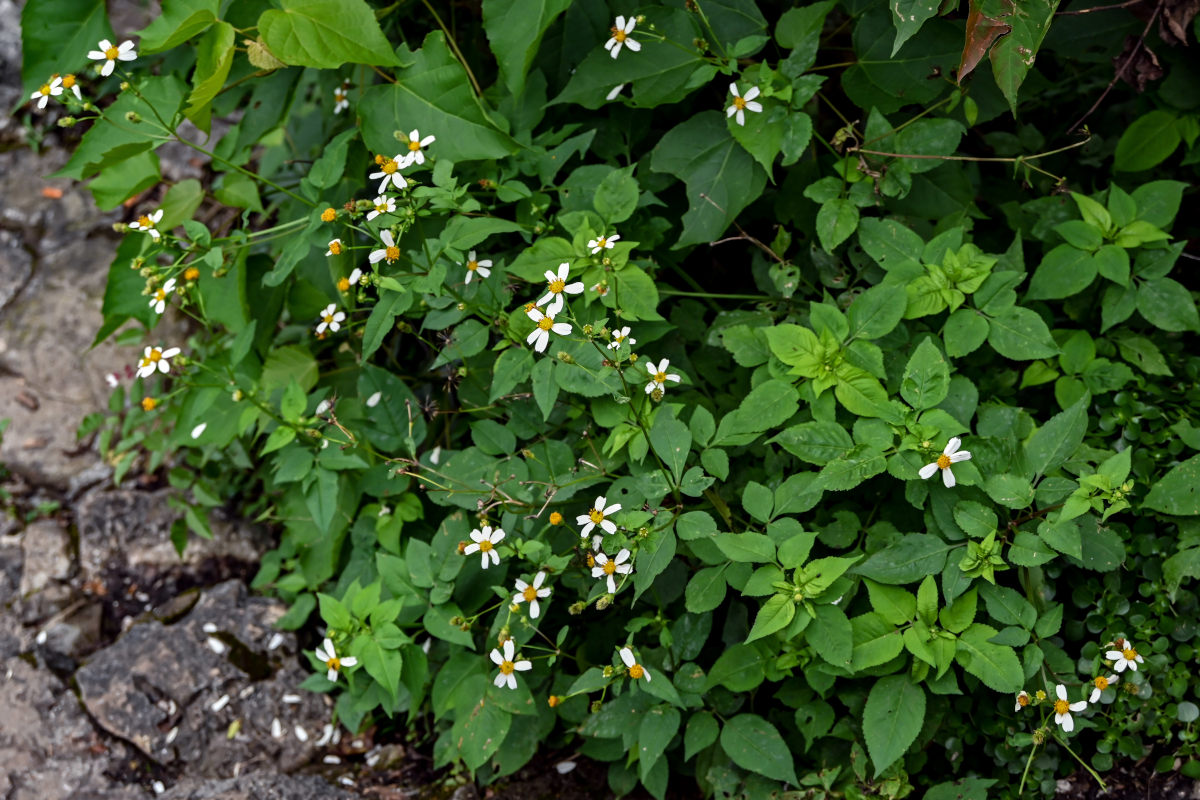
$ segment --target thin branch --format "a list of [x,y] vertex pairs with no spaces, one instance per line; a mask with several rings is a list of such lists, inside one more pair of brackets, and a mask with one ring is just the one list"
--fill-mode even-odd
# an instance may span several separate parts
[[1138,54],[1153,24],[1162,10],[1166,0],[1159,0],[1154,10],[1147,22],[1136,43],[1123,63],[1116,71],[1112,79],[1095,102],[1082,117],[1068,129],[1068,133],[1078,129],[1100,105],[1121,78],[1127,71]]
[[1144,0],[1125,0],[1125,2],[1103,6],[1097,6],[1078,10],[1060,11],[1056,12],[1055,16],[1083,15],[1095,12],[1126,8],[1144,2]]
[[472,86],[477,97],[482,97],[482,92],[481,87],[458,46],[452,34],[447,27],[428,0],[421,0],[431,14],[446,37],[447,43],[466,72]]

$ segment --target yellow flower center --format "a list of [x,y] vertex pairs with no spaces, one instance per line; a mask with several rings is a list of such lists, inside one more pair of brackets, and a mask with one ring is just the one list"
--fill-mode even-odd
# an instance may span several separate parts
[[947,455],[943,454],[938,457],[936,462],[938,467],[942,469],[948,469],[951,464],[951,458]]
[[1096,688],[1102,690],[1106,690],[1109,686],[1108,679],[1102,676],[1098,676],[1100,677],[1095,678],[1093,682]]
[[595,566],[595,558],[592,553],[588,553],[586,559],[588,567],[590,568]]
[[151,363],[155,363],[159,362],[162,358],[162,352],[160,349],[154,348],[146,359]]
[[112,46],[104,51],[105,58],[108,60],[116,60],[120,52],[118,47]]
[[338,282],[337,287],[339,291],[344,292],[348,291],[350,287],[350,283],[347,278],[343,277]]
[[408,149],[412,152],[416,152],[421,150],[421,146],[418,140],[413,140],[408,143]]
[[566,283],[561,279],[557,279],[548,283],[548,292],[557,294],[563,292]]
[[1054,702],[1054,709],[1056,714],[1065,714],[1069,712],[1069,703],[1065,700],[1059,699]]
[[537,326],[540,329],[544,331],[550,331],[554,323],[552,317],[546,316],[538,321]]
[[189,268],[185,271],[184,276],[185,280],[190,281],[196,280],[199,276],[199,270],[195,268]]
[[149,228],[153,227],[153,222],[148,216],[142,215],[137,220],[139,226],[143,228]]
[[380,214],[388,212],[388,207],[386,203],[375,203],[375,210]]
[[70,89],[74,87],[76,83],[76,77],[72,74],[68,74],[63,77],[62,81],[62,85],[64,89]]
[[736,109],[741,110],[746,109],[746,100],[741,97],[735,96],[733,102]]
[[529,602],[531,602],[537,599],[537,590],[532,585],[524,589],[522,594],[524,599]]
[[322,319],[326,324],[333,323],[334,319],[333,315],[329,314],[322,315]]
[[485,553],[490,551],[494,549],[491,541],[485,539],[479,543],[479,547],[480,551]]
[[1138,655],[1137,650],[1131,647],[1126,647],[1128,648],[1123,649],[1122,654],[1126,660],[1135,660]]
[[50,96],[51,92],[50,84],[45,84],[40,87],[41,88],[37,91],[44,96]]
[[550,524],[555,525],[559,525],[563,522],[563,517],[561,513],[557,512],[552,512],[549,518]]
[[390,246],[385,249],[385,260],[389,263],[395,262],[400,257],[400,252],[398,246]]
[[641,679],[644,675],[644,668],[639,664],[635,664],[629,668],[629,676],[634,679]]
[[605,518],[604,514],[601,510],[593,508],[593,509],[589,511],[589,518],[593,523],[598,524],[602,522]]
[[606,575],[611,575],[615,574],[616,570],[616,564],[614,560],[610,559],[604,563],[602,569]]
[[389,175],[395,173],[398,168],[398,164],[394,160],[390,159],[381,164],[381,169],[384,173]]
[[1020,706],[1024,707],[1029,705],[1030,701],[1030,697],[1026,694],[1020,694],[1017,698],[1017,702]]
[[654,382],[662,384],[668,379],[665,373],[660,371],[655,373],[653,378]]
[[606,237],[600,237],[597,241],[597,246],[600,248],[605,248],[607,245],[607,241]]
[[143,410],[148,412],[153,410],[157,405],[156,399],[152,397],[146,397],[142,399],[141,404]]
[[502,674],[507,675],[512,674],[515,668],[514,663],[511,661],[505,660],[499,665],[499,669]]
[[625,336],[619,332],[613,332],[613,340],[619,343],[623,342]]
[[336,216],[336,211],[331,207],[326,209],[322,212],[321,217],[322,221],[327,222],[331,222],[335,220]]
[[340,669],[341,664],[340,659],[335,656],[330,658],[325,661],[327,668],[331,669],[336,671]]
[[155,291],[154,296],[157,301],[164,301],[166,297],[165,291],[161,287]]
[[610,29],[613,37],[618,43],[623,43],[627,38],[627,34],[621,29],[614,26]]
[[329,243],[329,249],[332,254],[337,255],[342,254],[342,245],[340,241],[334,240]]
[[477,270],[479,266],[477,261],[473,260],[469,260],[466,265],[467,269],[472,272]]

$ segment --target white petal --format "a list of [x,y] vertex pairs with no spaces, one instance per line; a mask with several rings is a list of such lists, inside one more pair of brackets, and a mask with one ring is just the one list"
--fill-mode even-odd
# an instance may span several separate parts
[[1065,732],[1071,732],[1074,728],[1074,724],[1073,717],[1069,714],[1065,714],[1061,716],[1063,716],[1062,727]]
[[563,291],[568,294],[578,294],[583,292],[585,288],[583,282],[577,282],[565,286]]
[[734,97],[740,97],[741,95],[737,87],[736,83],[731,83],[729,87],[730,92]]
[[502,688],[507,681],[507,676],[503,673],[498,673],[494,679],[493,684],[498,688]]
[[615,524],[609,520],[605,519],[600,524],[601,528],[605,531],[610,534],[615,534],[617,529]]
[[937,462],[931,463],[923,467],[919,471],[919,476],[923,479],[927,479],[933,475],[937,471],[938,467]]
[[486,570],[489,566],[489,554],[495,551],[481,551],[481,568]]
[[479,275],[483,278],[489,277],[491,273],[490,269],[484,266],[480,265],[476,270]]
[[636,52],[640,51],[641,47],[641,43],[636,40],[632,38],[627,38],[624,43],[627,48],[631,51]]
[[744,112],[741,108],[736,111],[736,121],[739,126],[744,126]]
[[472,554],[476,552],[480,549],[478,544],[470,544],[465,547],[463,552],[467,555]]
[[341,665],[344,667],[350,667],[354,666],[358,663],[356,657],[348,656],[341,659]]
[[727,118],[734,116],[738,109],[735,105],[730,105],[726,110]]
[[549,333],[539,328],[534,332],[537,337],[537,341],[534,346],[535,351],[540,353],[545,351],[549,342]]
[[952,488],[956,485],[956,479],[952,471],[948,468],[941,471],[945,487]]
[[563,336],[569,335],[572,331],[572,326],[568,323],[563,322],[559,323],[555,323],[552,327],[552,331],[557,334]]
[[636,660],[630,648],[627,647],[619,649],[620,658],[627,667],[632,667],[636,665]]
[[539,617],[540,613],[540,606],[538,601],[536,599],[530,602],[530,618],[535,619]]
[[115,68],[115,60],[107,60],[101,70],[101,75],[105,77],[111,75]]
[[748,101],[752,100],[757,97],[761,93],[759,87],[755,86],[750,88],[743,97],[744,100]]
[[1058,699],[1063,700],[1067,700],[1067,693],[1065,685],[1060,684],[1056,686],[1055,692]]
[[1121,651],[1114,650],[1106,651],[1105,658],[1109,660],[1119,660],[1123,658],[1123,655]]
[[952,437],[948,442],[943,452],[946,455],[951,455],[958,451],[961,446],[961,439],[958,437]]
[[514,674],[510,674],[505,677],[510,690],[516,690],[517,686],[517,682]]
[[625,31],[625,19],[623,15],[618,15],[615,19],[614,27],[620,30]]
[[603,514],[607,516],[614,514],[618,512],[622,509],[622,505],[618,503],[617,504],[613,504],[603,509]]
[[497,528],[491,535],[491,540],[493,543],[497,543],[505,538],[506,534],[502,529]]
[[949,456],[951,463],[958,463],[972,459],[970,451],[961,450]]
[[1118,673],[1122,673],[1129,665],[1130,667],[1130,662],[1128,662],[1123,659],[1117,661],[1114,667]]
[[763,109],[761,104],[757,102],[747,102],[745,106],[745,110],[757,113],[761,113]]
[[529,671],[532,667],[532,663],[528,660],[522,660],[514,662],[514,669],[518,671]]
[[1097,687],[1092,690],[1092,691],[1088,701],[1093,704],[1097,702],[1101,695],[1101,690]]
[[498,665],[504,660],[499,649],[493,649],[490,654],[490,657],[493,662]]
[[607,589],[609,594],[615,594],[616,590],[616,585],[614,577],[610,574],[607,578]]
[[507,639],[503,645],[503,649],[505,660],[513,661],[515,652],[515,645],[512,639]]
[[199,438],[204,432],[207,426],[207,423],[201,423],[193,428],[191,432],[191,438],[194,440]]
[[1086,701],[1078,701],[1080,702],[1073,703],[1069,705],[1069,709],[1073,712],[1078,712],[1082,711],[1086,709],[1088,704]]

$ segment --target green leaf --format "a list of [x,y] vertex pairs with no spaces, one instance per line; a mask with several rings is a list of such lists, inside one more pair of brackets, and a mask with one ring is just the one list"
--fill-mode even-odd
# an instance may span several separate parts
[[761,194],[766,182],[766,174],[747,152],[731,137],[720,112],[711,111],[697,114],[666,133],[651,154],[651,170],[668,173],[682,179],[687,186],[689,208],[683,217],[683,231],[674,248],[713,241],[720,237],[740,212]]
[[456,162],[460,161],[501,158],[517,151],[519,145],[496,126],[472,90],[465,71],[449,50],[440,30],[426,35],[422,48],[413,54],[413,63],[398,73],[396,83],[381,83],[367,88],[358,106],[362,119],[363,140],[372,151],[386,155],[396,154],[403,145],[393,136],[403,122],[418,120],[432,131],[452,131],[453,135],[441,136],[434,146],[437,157]]
[[926,21],[934,17],[940,5],[939,0],[895,0],[890,6],[896,31],[891,53],[894,57],[905,42],[919,31]]
[[[870,288],[855,298],[846,313],[849,326],[848,339],[876,339],[890,333],[901,320],[905,309],[906,295],[903,287],[895,284],[880,284]],[[862,237],[862,232],[860,227],[860,242]],[[864,224],[869,220],[862,220]]]
[[765,522],[769,520],[773,507],[773,494],[767,487],[754,481],[749,481],[743,491],[742,498],[742,505],[753,518],[759,521]]
[[1194,331],[1200,330],[1200,316],[1190,292],[1181,284],[1169,278],[1162,277],[1142,282],[1137,288],[1137,309],[1146,320],[1160,329],[1173,332]]
[[771,379],[763,382],[750,391],[735,410],[725,415],[721,420],[712,446],[726,446],[748,444],[764,431],[777,427],[793,416],[799,408],[799,393],[793,385],[784,381]]
[[940,573],[945,564],[946,558],[951,546],[935,536],[924,534],[907,534],[898,542],[874,554],[855,569],[856,573],[881,583],[895,585],[913,583],[928,575]]
[[849,433],[839,423],[815,420],[789,427],[768,441],[779,445],[789,452],[807,462],[822,466],[843,455],[855,446]]
[[1182,192],[1189,185],[1180,181],[1160,180],[1143,184],[1135,189],[1130,195],[1137,205],[1136,218],[1147,222],[1161,229],[1167,230],[1175,218],[1181,204]]
[[852,619],[853,643],[851,670],[856,672],[886,663],[900,654],[904,647],[903,638],[899,629],[889,623],[880,615],[874,612],[868,612]]
[[854,488],[869,478],[886,471],[886,461],[880,451],[868,444],[859,444],[846,453],[828,462],[821,471],[818,485],[825,490],[846,491]]
[[206,133],[210,132],[211,104],[223,86],[232,66],[235,49],[235,29],[226,22],[220,21],[206,33],[197,45],[197,64],[193,77],[193,89],[189,96],[185,116]]
[[816,229],[822,248],[830,254],[836,247],[847,239],[857,229],[859,221],[859,211],[852,201],[846,198],[834,198],[822,204],[816,217]]
[[400,63],[379,26],[372,8],[363,0],[278,0],[280,8],[264,11],[258,21],[258,30],[268,48],[275,57],[287,64],[332,69],[347,63],[367,64],[378,66],[395,66]]
[[966,671],[975,676],[990,690],[1002,693],[1015,693],[1023,688],[1024,674],[1019,660],[1011,647],[992,644],[989,640],[999,632],[993,627],[980,623],[974,623],[959,636],[954,658]]
[[950,75],[958,65],[963,39],[962,29],[941,20],[932,20],[907,42],[895,57],[891,52],[893,41],[893,26],[889,9],[881,4],[861,16],[853,31],[853,45],[857,56],[856,63],[842,74],[841,84],[851,100],[862,108],[876,107],[882,113],[890,113],[907,104],[924,104],[936,98],[944,89],[926,78],[933,70],[940,70],[943,75]]
[[632,174],[632,169],[614,169],[597,185],[592,203],[597,211],[610,225],[622,222],[632,215],[637,206],[640,193],[638,183]]
[[748,643],[764,637],[783,629],[791,623],[796,611],[796,604],[789,596],[777,594],[770,597],[758,611],[753,625],[746,639]]
[[979,591],[985,602],[988,612],[995,620],[1004,625],[1016,625],[1028,630],[1033,628],[1038,615],[1032,604],[1013,589],[984,582],[981,582]]
[[501,79],[515,97],[522,94],[530,66],[546,31],[571,4],[571,0],[484,0],[482,4],[483,26],[499,68]]
[[651,709],[644,715],[638,730],[638,748],[639,772],[643,780],[651,768],[660,758],[680,727],[681,717],[679,711],[669,706],[662,705]]
[[977,593],[975,589],[970,589],[955,599],[953,603],[941,610],[939,614],[939,621],[942,627],[953,633],[959,633],[966,629],[973,622],[977,612]]
[[140,55],[148,55],[174,48],[206,30],[219,19],[219,0],[166,0],[162,4],[162,14],[157,17],[144,29],[138,33],[139,40],[137,49]]
[[713,610],[719,607],[725,596],[726,590],[725,567],[707,567],[694,574],[685,589],[685,605],[688,611],[698,614]]
[[912,621],[916,613],[917,599],[912,593],[904,589],[885,585],[867,579],[865,583],[868,590],[869,599],[873,610],[885,618],[888,622],[898,625],[904,625]]
[[1069,459],[1082,442],[1087,429],[1088,416],[1087,411],[1092,396],[1086,394],[1068,408],[1052,417],[1034,433],[1025,446],[1026,461],[1031,472],[1035,475],[1044,475],[1055,469]]
[[734,692],[747,692],[759,686],[765,679],[765,668],[770,656],[758,647],[739,643],[726,648],[717,658],[707,676],[707,689],[721,685]]
[[111,210],[130,197],[137,195],[161,182],[160,163],[156,153],[148,151],[107,167],[86,186],[93,196],[98,207],[105,210]]
[[650,432],[650,442],[655,452],[669,468],[676,486],[681,480],[686,464],[687,457],[690,451],[692,439],[688,426],[674,417],[669,408],[664,407],[658,411]]
[[968,536],[982,538],[997,530],[998,519],[994,511],[982,504],[974,501],[965,500],[957,503],[954,508],[953,515],[956,522]]
[[1027,508],[1032,504],[1034,492],[1030,481],[1022,476],[1008,473],[990,475],[984,482],[984,489],[990,498],[1004,506],[1017,510]]
[[913,684],[906,675],[894,675],[878,679],[869,692],[863,711],[863,734],[868,753],[875,767],[876,777],[903,755],[914,742],[924,723],[926,708],[925,691],[918,685]]
[[1032,66],[1059,4],[1059,0],[1033,0],[1021,5],[1019,9],[1004,19],[1013,29],[993,46],[990,52],[992,71],[997,85],[1008,102],[1015,117],[1017,104],[1018,91]]
[[853,628],[845,613],[836,605],[814,605],[815,617],[805,631],[805,638],[821,658],[835,666],[846,668],[851,664],[854,643]]
[[1046,254],[1031,280],[1027,295],[1028,299],[1061,299],[1077,294],[1087,288],[1094,280],[1098,271],[1098,263],[1091,253],[1068,244],[1061,244]]
[[739,714],[728,721],[723,727],[720,737],[721,746],[735,764],[749,771],[775,780],[798,784],[791,753],[778,731],[772,724],[755,714]]
[[384,338],[391,330],[395,318],[408,309],[415,298],[412,292],[398,292],[382,290],[378,301],[372,308],[365,326],[362,344],[364,361],[369,359],[382,343]]
[[861,221],[858,231],[859,242],[865,252],[869,255],[887,272],[900,276],[914,276],[922,273],[921,261],[925,243],[920,236],[899,222],[891,219],[866,218]]
[[[63,74],[80,72],[90,61],[85,54],[95,48],[100,40],[115,38],[107,17],[105,0],[27,0],[21,11],[20,27],[22,67],[21,72],[23,99],[43,84],[55,73]],[[145,49],[144,40],[138,49]],[[217,0],[209,0],[215,6]]]
[[945,358],[929,337],[925,337],[910,358],[905,369],[900,388],[901,395],[916,411],[935,407],[945,399],[949,391],[949,367]]
[[1056,356],[1060,353],[1043,319],[1035,312],[1029,309],[1015,306],[990,319],[988,342],[1001,355],[1012,360],[1025,361]]
[[1153,485],[1142,504],[1142,507],[1167,514],[1179,516],[1191,516],[1200,515],[1200,454],[1172,467],[1166,474]]
[[775,560],[776,551],[775,542],[767,535],[751,532],[741,533],[717,533],[713,540],[723,553],[732,561],[751,563],[769,563]]
[[400,683],[403,660],[401,654],[395,650],[386,650],[377,642],[369,639],[361,654],[363,667],[367,673],[391,695],[395,696]]
[[553,376],[554,361],[549,358],[538,358],[535,362],[531,372],[531,380],[534,398],[543,416],[543,420],[548,419],[553,411],[559,391],[559,387]]
[[472,770],[479,770],[497,751],[507,735],[512,722],[512,714],[502,709],[499,704],[485,693],[469,708],[459,708],[455,724],[457,750],[467,767]]
[[951,357],[960,357],[975,351],[986,339],[990,330],[987,317],[973,309],[964,307],[953,312],[947,320],[943,330],[944,342],[947,354]]
[[705,711],[696,711],[691,716],[686,727],[684,737],[684,757],[685,761],[711,745],[717,740],[719,733],[719,725],[711,712]]
[[1172,111],[1157,109],[1145,114],[1126,127],[1119,140],[1114,155],[1113,170],[1123,172],[1137,172],[1147,170],[1157,165],[1169,157],[1182,141],[1178,125],[1178,118]]

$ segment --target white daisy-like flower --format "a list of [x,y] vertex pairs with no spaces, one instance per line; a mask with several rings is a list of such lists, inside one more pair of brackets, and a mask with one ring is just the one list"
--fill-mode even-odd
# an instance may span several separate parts
[[396,204],[394,198],[381,193],[373,202],[374,207],[372,211],[368,212],[366,219],[369,221],[382,214],[386,214],[394,213],[396,209]]
[[1112,675],[1107,676],[1099,675],[1093,681],[1093,689],[1088,700],[1089,703],[1096,704],[1100,697],[1103,691],[1116,684],[1119,680],[1118,676]]
[[399,170],[408,165],[407,157],[402,154],[398,154],[390,159],[382,160],[379,164],[380,170],[369,175],[369,179],[382,179],[378,191],[380,195],[384,194],[390,184],[399,189],[407,188],[407,182]]
[[667,381],[677,383],[681,381],[681,377],[676,374],[671,374],[667,372],[669,364],[669,359],[664,359],[657,365],[652,361],[647,362],[646,366],[650,379],[645,388],[646,394],[652,394],[656,389],[665,392]]
[[370,251],[369,262],[375,264],[384,259],[389,265],[399,259],[400,255],[400,251],[390,230],[384,230],[380,232],[380,237],[384,247]]
[[944,485],[948,488],[956,486],[956,480],[950,468],[952,464],[966,461],[971,459],[971,453],[960,449],[962,440],[958,437],[952,437],[947,444],[942,454],[933,462],[921,468],[918,473],[922,479],[927,479],[940,469],[942,473]]
[[606,42],[604,46],[615,60],[623,45],[634,53],[640,51],[641,45],[638,41],[630,37],[636,25],[636,18],[631,16],[627,19],[623,16],[617,16],[611,30],[611,36]]
[[744,126],[745,116],[745,111],[761,113],[763,109],[762,105],[754,100],[760,93],[759,87],[751,87],[744,96],[739,93],[736,83],[730,83],[730,91],[733,96],[733,102],[726,110],[728,118],[736,115],[736,121],[739,126]]
[[1075,703],[1069,703],[1067,699],[1067,691],[1064,685],[1058,684],[1055,689],[1057,698],[1054,702],[1053,706],[1055,714],[1055,723],[1061,726],[1065,732],[1071,732],[1074,728],[1074,722],[1071,712],[1079,712],[1084,710],[1088,705],[1087,701],[1079,701]]
[[515,580],[515,587],[517,591],[513,598],[513,604],[519,604],[527,601],[530,605],[530,619],[537,619],[540,614],[540,606],[539,599],[549,598],[552,590],[548,587],[542,587],[547,575],[544,571],[539,571],[534,578],[531,585],[520,579]]
[[349,108],[348,91],[351,83],[347,80],[339,87],[334,90],[335,105],[333,109],[333,114],[339,114],[343,111]]
[[608,349],[615,350],[626,344],[631,347],[636,343],[636,339],[629,336],[631,330],[627,325],[620,329],[612,332],[612,341],[607,345]]
[[545,314],[539,309],[535,307],[527,310],[527,316],[536,323],[536,328],[527,336],[527,343],[532,345],[537,352],[545,352],[549,342],[551,331],[562,336],[569,335],[572,331],[572,327],[569,323],[555,322],[553,314]]
[[613,558],[608,557],[604,552],[599,552],[594,555],[595,564],[592,568],[593,577],[607,582],[607,590],[609,594],[613,594],[617,591],[615,575],[627,575],[631,573],[633,568],[631,563],[629,563],[630,551],[623,547]]
[[628,669],[629,676],[635,680],[644,678],[647,682],[651,681],[651,677],[649,673],[645,668],[637,662],[631,647],[624,647],[619,649],[619,654],[622,661]]
[[562,310],[564,303],[563,294],[581,294],[584,290],[584,285],[581,281],[567,285],[566,280],[569,274],[569,263],[563,261],[556,272],[549,270],[544,272],[547,282],[547,294],[537,302],[538,307],[548,303],[547,312],[552,315],[556,315]]
[[355,268],[348,277],[343,278],[338,281],[337,286],[338,290],[342,292],[348,292],[354,286],[359,285],[364,273],[360,268]]
[[148,215],[140,215],[137,220],[128,224],[128,228],[132,230],[142,231],[148,233],[155,242],[159,241],[161,234],[156,225],[161,219],[163,215],[163,210],[159,209]]
[[331,332],[337,332],[340,328],[340,323],[346,319],[345,313],[338,310],[335,304],[331,303],[321,312],[320,321],[316,328],[316,334],[323,334],[327,329]]
[[55,77],[44,84],[31,95],[31,100],[37,100],[37,109],[44,109],[47,105],[50,97],[57,97],[63,93],[62,78]]
[[114,46],[108,39],[104,39],[99,42],[97,50],[88,51],[88,58],[104,62],[100,75],[108,77],[113,72],[117,61],[130,61],[135,60],[137,56],[134,48],[134,44],[130,39],[123,42],[118,46]]
[[620,511],[622,507],[621,504],[606,505],[606,496],[598,496],[593,506],[588,513],[577,516],[577,524],[582,525],[581,538],[585,538],[597,525],[605,532],[613,535],[617,530],[616,526],[608,517]]
[[402,166],[407,166],[412,164],[423,165],[425,162],[425,157],[422,149],[437,140],[434,134],[421,138],[417,129],[413,129],[409,134],[407,147],[409,152],[404,156],[405,162]]
[[501,648],[493,649],[490,654],[490,658],[499,667],[499,672],[494,681],[494,685],[499,688],[507,685],[509,689],[514,690],[518,687],[514,671],[528,671],[533,666],[529,660],[515,660],[515,646],[512,639],[506,639]]
[[493,263],[491,259],[478,259],[475,250],[469,251],[465,265],[467,272],[465,279],[465,283],[469,284],[476,273],[482,278],[488,278],[491,273],[490,269]]
[[[75,75],[73,74],[67,74],[62,76],[62,88],[65,90],[71,90],[78,100],[82,101],[82,94]],[[56,78],[60,76],[55,75]]]
[[480,551],[482,560],[481,567],[486,570],[489,566],[489,559],[492,565],[498,565],[500,560],[495,546],[506,536],[505,532],[499,528],[494,529],[488,526],[483,526],[481,530],[473,530],[470,534],[473,543],[466,546],[463,551],[466,556]]
[[340,255],[344,250],[342,242],[340,238],[335,238],[329,242],[327,251],[325,255],[328,256]]
[[1015,702],[1014,711],[1019,711],[1030,704],[1032,700],[1030,695],[1023,690],[1018,693]]
[[606,282],[601,282],[590,287],[590,290],[596,293],[600,298],[605,296],[610,292]]
[[176,283],[175,279],[171,278],[159,288],[153,292],[149,305],[158,314],[164,313],[167,303],[168,296],[174,291]]
[[617,241],[621,238],[620,235],[614,233],[613,235],[607,237],[603,236],[588,241],[587,245],[592,255],[598,254],[603,250],[608,249],[612,249]]
[[1115,644],[1119,649],[1108,650],[1104,658],[1114,661],[1114,669],[1119,673],[1129,669],[1136,672],[1139,664],[1144,663],[1143,658],[1128,640],[1120,639]]
[[168,360],[178,355],[182,351],[177,347],[164,349],[157,347],[145,347],[143,358],[138,361],[137,377],[144,378],[153,375],[156,371],[165,374],[169,373],[169,365]]
[[357,665],[357,659],[351,656],[338,657],[331,639],[327,637],[323,640],[323,644],[316,649],[315,654],[318,660],[325,664],[327,671],[326,677],[329,681],[335,682],[341,669]]

